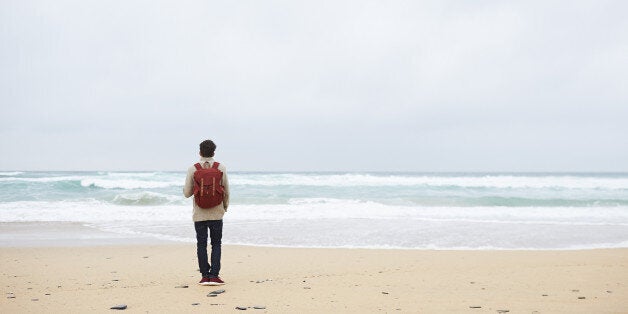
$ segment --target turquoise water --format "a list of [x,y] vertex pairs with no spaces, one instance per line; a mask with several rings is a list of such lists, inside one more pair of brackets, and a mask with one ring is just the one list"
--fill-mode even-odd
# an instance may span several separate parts
[[[234,172],[229,174],[232,194],[230,210],[225,217],[225,243],[261,245],[323,247],[457,248],[468,249],[553,249],[628,246],[628,174],[584,173],[543,173],[539,174],[483,173],[277,173]],[[181,172],[0,172],[0,222],[60,221],[81,223],[104,231],[178,241],[194,241],[191,225],[191,200],[181,196],[185,173]]]

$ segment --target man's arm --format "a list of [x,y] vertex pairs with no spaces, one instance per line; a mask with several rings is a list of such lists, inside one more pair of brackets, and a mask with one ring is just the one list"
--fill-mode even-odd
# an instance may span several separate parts
[[193,171],[191,172],[189,168],[188,170],[183,190],[183,195],[187,198],[188,198],[193,195]]
[[227,210],[229,203],[229,185],[226,168],[223,170],[222,184],[224,188],[223,201],[224,210],[227,211]]

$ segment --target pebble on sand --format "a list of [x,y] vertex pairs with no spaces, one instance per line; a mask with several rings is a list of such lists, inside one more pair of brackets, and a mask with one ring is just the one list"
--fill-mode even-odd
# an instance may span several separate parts
[[110,309],[119,310],[123,310],[127,309],[127,305],[123,304],[119,304],[121,305],[117,305],[110,308]]
[[578,297],[578,299],[587,299],[583,296],[579,296],[581,297]]
[[190,286],[186,285],[180,285],[178,286],[174,287],[176,288],[187,288]]
[[247,307],[243,307],[237,306],[239,307],[235,307],[235,309],[240,310],[247,310]]
[[473,309],[477,309],[482,308],[481,306],[468,306]]
[[218,290],[210,292],[207,296],[210,297],[214,297],[218,296],[218,295],[223,293],[227,291],[223,289],[219,290]]
[[190,305],[196,306],[200,304],[201,303],[193,303]]
[[266,307],[265,306],[261,306],[257,305],[259,306],[253,306],[253,309],[266,309]]

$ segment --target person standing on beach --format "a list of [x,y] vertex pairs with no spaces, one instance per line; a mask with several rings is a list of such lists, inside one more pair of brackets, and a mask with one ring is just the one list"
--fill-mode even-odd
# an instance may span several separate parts
[[[184,196],[188,198],[194,194],[193,211],[193,219],[196,232],[197,244],[197,253],[199,268],[202,276],[199,285],[214,286],[225,284],[219,276],[221,265],[221,245],[223,222],[223,217],[228,208],[229,200],[229,186],[227,176],[226,167],[222,164],[215,161],[213,157],[215,152],[216,146],[212,140],[206,140],[200,143],[200,161],[196,164],[188,168],[187,175],[183,191]],[[204,185],[206,187],[210,186],[212,194],[222,192],[222,199],[218,198],[219,205],[202,206],[203,190],[199,186],[199,182],[195,182],[195,173],[200,172],[209,170],[217,173],[216,169],[222,173],[220,184],[210,185]],[[211,246],[211,257],[209,262],[207,250],[208,230]],[[206,198],[211,193],[205,192]],[[221,174],[217,174],[219,178]],[[200,186],[204,186],[201,182]]]

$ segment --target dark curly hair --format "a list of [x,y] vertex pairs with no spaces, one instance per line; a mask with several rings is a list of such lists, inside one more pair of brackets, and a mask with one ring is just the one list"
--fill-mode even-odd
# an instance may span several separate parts
[[211,140],[206,140],[200,143],[200,153],[202,157],[213,157],[215,152],[216,147],[215,143]]

